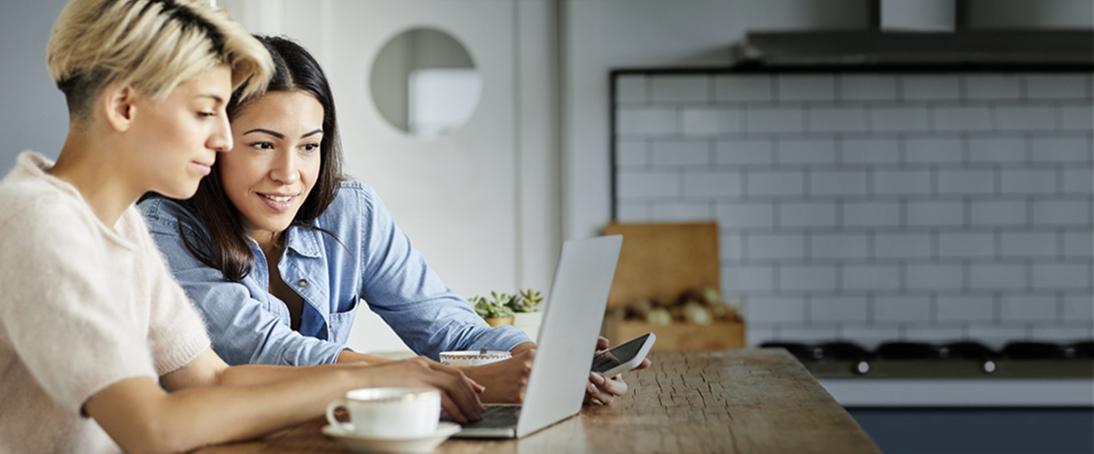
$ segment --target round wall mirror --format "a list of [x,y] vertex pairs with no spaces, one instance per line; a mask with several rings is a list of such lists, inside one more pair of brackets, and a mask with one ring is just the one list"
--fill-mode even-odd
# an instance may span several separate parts
[[482,80],[467,49],[449,34],[433,28],[415,28],[403,32],[388,41],[376,56],[370,71],[370,92],[377,109],[389,124],[415,138],[423,140],[432,140],[455,132],[468,121],[476,109],[482,90]]

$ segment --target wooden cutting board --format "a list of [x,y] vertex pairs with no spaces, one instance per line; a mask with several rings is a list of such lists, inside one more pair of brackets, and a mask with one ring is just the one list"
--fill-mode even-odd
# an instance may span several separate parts
[[720,289],[718,230],[716,223],[685,223],[627,224],[613,222],[606,226],[605,235],[622,234],[624,239],[621,252],[607,305],[609,309],[642,298],[671,298],[696,287],[710,285]]

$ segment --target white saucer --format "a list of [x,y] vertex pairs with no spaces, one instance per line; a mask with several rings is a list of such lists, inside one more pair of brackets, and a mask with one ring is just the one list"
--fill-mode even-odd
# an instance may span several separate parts
[[342,444],[356,451],[365,452],[406,452],[421,453],[430,452],[452,435],[460,431],[461,426],[452,422],[440,421],[437,430],[433,433],[425,436],[413,438],[394,438],[368,437],[352,433],[346,432],[340,428],[329,425],[322,427],[322,433],[336,439]]

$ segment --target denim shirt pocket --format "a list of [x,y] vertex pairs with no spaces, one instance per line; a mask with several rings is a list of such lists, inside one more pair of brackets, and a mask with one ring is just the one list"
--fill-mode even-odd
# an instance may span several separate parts
[[347,310],[339,312],[333,312],[329,314],[330,332],[330,341],[341,344],[346,344],[355,319],[356,313],[360,305],[360,298],[357,294],[353,294],[349,302]]

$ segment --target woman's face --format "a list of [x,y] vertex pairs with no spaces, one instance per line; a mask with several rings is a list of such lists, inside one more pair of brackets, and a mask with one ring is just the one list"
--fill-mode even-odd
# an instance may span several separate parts
[[228,197],[241,214],[243,226],[247,234],[262,244],[266,244],[289,226],[315,184],[320,168],[320,144],[323,137],[322,124],[325,110],[313,95],[301,91],[274,91],[248,103],[230,123],[235,146],[231,152],[221,155],[218,167],[220,180]]

